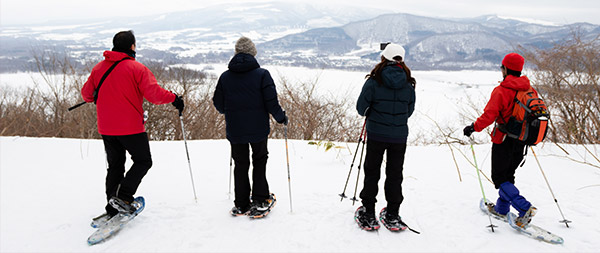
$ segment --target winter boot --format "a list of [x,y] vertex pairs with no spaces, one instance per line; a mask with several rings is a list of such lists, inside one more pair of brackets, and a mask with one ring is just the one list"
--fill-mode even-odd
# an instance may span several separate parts
[[365,207],[361,205],[355,212],[355,217],[354,215],[355,220],[361,229],[368,231],[374,231],[379,229],[380,227],[379,223],[378,223],[374,213],[369,213],[367,212]]
[[383,208],[380,212],[379,218],[381,222],[388,230],[396,232],[397,231],[402,231],[407,229],[407,226],[402,221],[400,216],[396,214],[388,213],[387,212],[387,208]]
[[520,216],[515,219],[515,225],[516,225],[522,228],[526,228],[530,224],[533,217],[537,212],[537,208],[533,206],[531,206],[523,216]]
[[275,196],[272,192],[269,197],[263,201],[259,202],[253,202],[252,206],[250,208],[248,216],[249,216],[256,219],[258,218],[262,218],[269,214],[272,209],[275,205],[276,204],[276,200]]
[[250,206],[244,207],[239,207],[235,206],[231,209],[230,214],[233,216],[241,216],[248,215],[250,210]]

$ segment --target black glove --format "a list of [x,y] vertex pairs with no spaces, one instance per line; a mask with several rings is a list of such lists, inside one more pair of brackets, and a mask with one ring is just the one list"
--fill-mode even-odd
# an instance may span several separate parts
[[278,121],[279,125],[280,124],[288,125],[288,117],[286,115],[285,111],[283,112],[284,116],[284,119],[282,121]]
[[175,99],[172,103],[173,106],[178,110],[180,115],[181,115],[184,109],[184,102],[182,98],[180,96],[176,95],[175,94]]
[[463,129],[463,132],[465,136],[470,137],[473,132],[475,132],[474,125],[474,123],[471,124],[467,126]]

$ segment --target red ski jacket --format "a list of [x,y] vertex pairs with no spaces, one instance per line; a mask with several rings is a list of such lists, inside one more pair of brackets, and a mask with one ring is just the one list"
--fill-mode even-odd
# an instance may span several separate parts
[[121,52],[109,51],[104,51],[105,60],[97,64],[93,69],[88,79],[81,90],[82,98],[87,102],[94,102],[94,92],[100,80],[105,73],[115,62],[125,58],[130,58],[119,63],[112,71],[104,81],[99,91],[96,103],[98,131],[101,135],[129,135],[145,132],[143,110],[142,106],[144,97],[153,104],[164,104],[173,102],[176,99],[174,94],[160,87],[151,71],[145,66],[126,54]]
[[[493,90],[489,101],[484,109],[484,113],[475,121],[474,126],[475,131],[479,132],[491,124],[495,122],[502,124],[508,121],[511,116],[514,102],[513,101],[517,91],[528,90],[530,86],[530,81],[526,76],[516,77],[509,74],[502,83]],[[501,144],[505,138],[505,134],[498,130],[496,126],[495,126],[491,134],[492,142],[497,144]]]

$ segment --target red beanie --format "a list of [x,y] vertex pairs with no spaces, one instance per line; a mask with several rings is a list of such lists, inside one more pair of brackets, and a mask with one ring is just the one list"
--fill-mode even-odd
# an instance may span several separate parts
[[502,61],[502,65],[511,70],[518,71],[522,71],[524,64],[524,58],[520,55],[516,53],[511,53],[506,55]]

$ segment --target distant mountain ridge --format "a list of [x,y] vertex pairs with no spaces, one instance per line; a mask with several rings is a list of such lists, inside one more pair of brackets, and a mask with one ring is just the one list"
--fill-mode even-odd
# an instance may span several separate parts
[[385,14],[369,20],[353,22],[343,26],[334,28],[314,29],[298,34],[289,35],[260,45],[266,51],[277,51],[285,49],[292,51],[313,50],[315,55],[332,53],[359,56],[354,58],[348,58],[337,61],[334,65],[353,67],[360,65],[359,61],[371,60],[371,65],[379,60],[378,46],[380,42],[394,42],[402,45],[407,49],[406,61],[419,69],[487,69],[496,67],[504,55],[518,45],[539,47],[543,48],[551,46],[554,42],[562,40],[575,30],[581,31],[589,38],[600,35],[600,26],[583,23],[559,26],[548,26],[504,19],[494,16],[485,16],[469,19],[461,19],[451,20],[418,16],[407,14]]
[[100,58],[103,50],[110,49],[112,35],[121,30],[134,30],[138,39],[138,55],[146,59],[152,59],[177,64],[220,63],[228,61],[232,57],[234,41],[241,35],[251,36],[259,50],[259,59],[262,64],[273,64],[328,68],[369,69],[379,58],[379,42],[394,42],[403,45],[407,51],[406,61],[415,69],[485,69],[496,68],[502,56],[518,45],[545,47],[565,38],[575,29],[591,37],[600,35],[600,26],[585,23],[557,26],[544,25],[503,18],[491,15],[464,19],[449,19],[433,18],[400,13],[391,14],[384,10],[334,5],[319,5],[300,3],[271,2],[261,3],[225,4],[194,10],[141,17],[91,21],[78,24],[64,23],[53,23],[35,26],[23,26],[3,27],[0,33],[0,71],[22,70],[31,57],[30,49],[47,47],[59,51],[68,51],[73,57],[91,59]]

